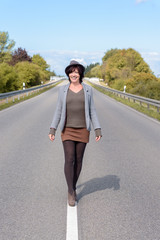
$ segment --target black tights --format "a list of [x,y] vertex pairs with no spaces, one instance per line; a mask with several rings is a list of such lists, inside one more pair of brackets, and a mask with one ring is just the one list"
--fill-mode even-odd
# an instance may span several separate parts
[[82,168],[82,164],[84,152],[85,151],[86,143],[69,140],[65,140],[67,141],[63,141],[64,152],[65,160],[64,171],[68,187],[68,191],[71,195],[76,189],[76,184],[78,180]]

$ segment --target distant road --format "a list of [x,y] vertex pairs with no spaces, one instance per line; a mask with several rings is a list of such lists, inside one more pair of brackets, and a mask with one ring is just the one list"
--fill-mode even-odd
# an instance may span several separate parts
[[[141,114],[99,92],[94,89],[94,99],[102,129],[103,136],[100,142],[96,143],[94,139],[94,131],[91,132],[90,141],[86,149],[83,168],[78,187],[78,226],[79,240],[160,240],[160,123]],[[56,104],[59,85],[45,93],[0,112],[0,240],[66,240],[67,189],[63,171],[64,160],[60,135],[60,130],[57,131],[55,143],[50,142],[48,136],[49,129]]]

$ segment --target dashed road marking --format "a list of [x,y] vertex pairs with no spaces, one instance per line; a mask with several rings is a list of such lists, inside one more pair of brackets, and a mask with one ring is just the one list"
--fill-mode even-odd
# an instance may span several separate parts
[[67,227],[66,236],[66,240],[78,240],[78,226],[77,211],[77,202],[76,205],[74,207],[70,207],[67,202]]

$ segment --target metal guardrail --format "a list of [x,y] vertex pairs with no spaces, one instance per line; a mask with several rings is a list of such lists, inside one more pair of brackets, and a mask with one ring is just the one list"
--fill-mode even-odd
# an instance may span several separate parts
[[90,81],[88,78],[87,81],[89,81],[94,85],[100,87],[100,88],[112,93],[118,96],[128,99],[130,101],[131,98],[133,101],[134,102],[138,101],[140,104],[141,106],[143,102],[144,103],[147,104],[148,110],[150,106],[151,105],[157,108],[157,112],[159,112],[160,106],[160,101],[158,100],[156,100],[152,99],[139,96],[127,93],[106,87],[100,85],[95,83],[96,82]]
[[24,95],[22,94],[26,94],[28,97],[28,93],[44,88],[48,87],[55,84],[60,81],[64,79],[62,78],[59,79],[59,80],[46,84],[30,88],[23,90],[14,91],[5,93],[1,93],[0,96],[0,100],[6,99],[6,102],[8,102],[8,98],[11,98],[12,96],[13,100],[14,102],[14,97],[18,96],[18,98],[19,100],[19,96]]

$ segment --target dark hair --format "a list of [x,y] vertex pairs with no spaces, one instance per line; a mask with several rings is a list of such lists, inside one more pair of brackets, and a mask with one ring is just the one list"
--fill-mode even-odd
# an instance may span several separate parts
[[[84,71],[82,67],[78,65],[75,65],[73,66],[68,67],[67,71],[66,69],[66,73],[69,79],[69,74],[75,71],[75,69],[77,69],[80,76],[80,80],[79,78],[80,83],[81,83],[84,76]],[[70,79],[69,80],[70,82]]]

